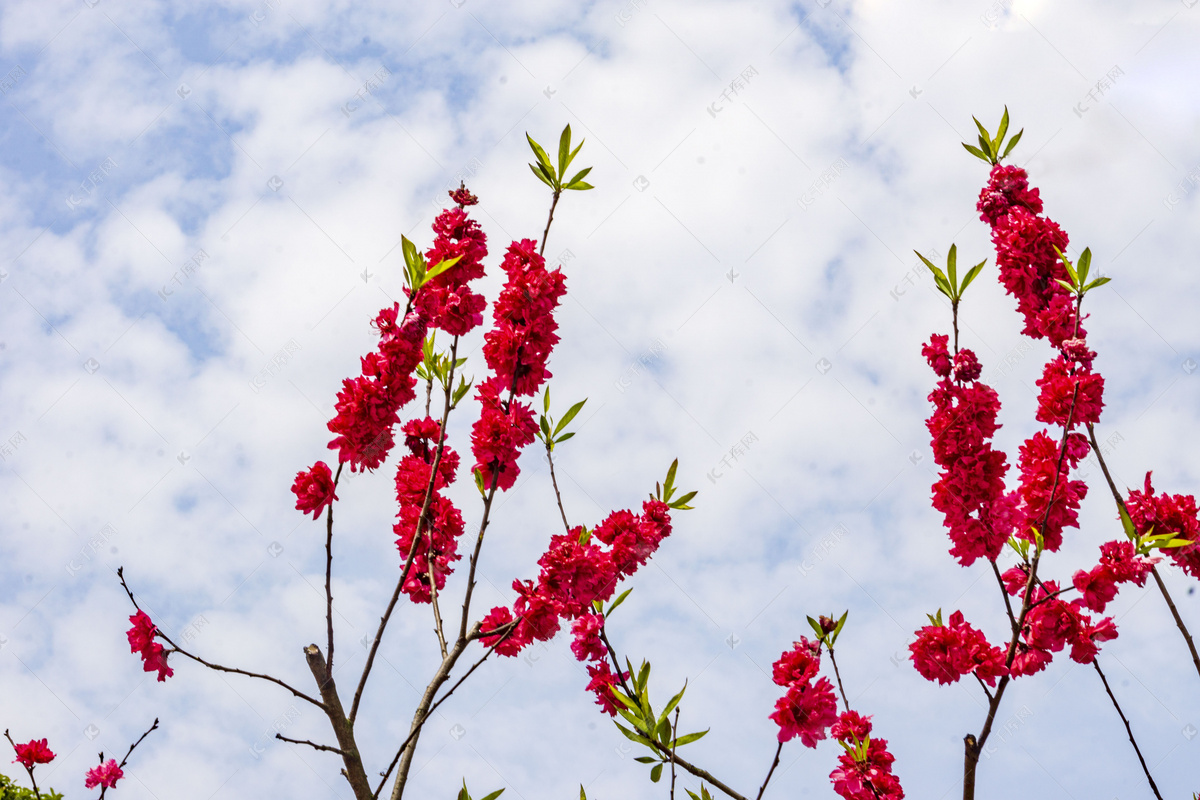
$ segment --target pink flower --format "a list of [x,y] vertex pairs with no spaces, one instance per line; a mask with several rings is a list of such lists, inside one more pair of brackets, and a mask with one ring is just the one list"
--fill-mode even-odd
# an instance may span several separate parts
[[786,687],[794,683],[801,683],[810,681],[818,675],[820,663],[820,645],[802,636],[800,641],[793,643],[793,649],[783,653],[773,666],[773,680],[777,685]]
[[1038,421],[1067,427],[1068,416],[1072,427],[1098,422],[1104,404],[1102,399],[1104,383],[1103,377],[1082,367],[1069,365],[1061,356],[1045,364],[1043,376],[1036,383],[1041,389],[1036,417]]
[[27,770],[32,769],[35,764],[41,764],[50,763],[57,755],[48,749],[48,740],[44,738],[39,740],[32,740],[26,743],[15,745],[16,758],[13,763],[21,763]]
[[856,755],[848,751],[839,754],[839,767],[834,769],[830,776],[835,792],[847,800],[902,800],[905,796],[899,780],[890,772],[894,758],[887,749],[887,739],[871,739],[863,760],[856,760]]
[[85,788],[92,789],[98,787],[115,788],[116,782],[124,776],[123,772],[114,759],[109,760],[94,768],[87,771],[85,782]]
[[777,739],[783,743],[799,735],[804,746],[815,748],[818,741],[826,738],[828,729],[837,719],[837,704],[832,685],[827,678],[821,677],[815,683],[797,682],[790,685],[785,695],[778,700],[770,717],[780,728]]
[[501,641],[500,634],[486,635],[512,622],[514,618],[509,609],[505,607],[496,607],[481,621],[481,642],[487,647],[497,646],[495,652],[503,656],[514,657],[531,641],[520,636],[520,626]]
[[292,487],[292,492],[297,495],[296,509],[305,513],[312,512],[315,521],[325,508],[337,499],[331,470],[324,461],[317,461],[309,471],[298,472]]
[[952,367],[951,357],[948,352],[948,335],[933,334],[929,344],[923,345],[922,354],[926,359],[936,375],[940,378],[949,378]]
[[625,672],[619,677],[612,672],[607,661],[603,661],[598,664],[588,665],[587,669],[591,680],[586,689],[596,694],[596,703],[601,707],[603,711],[611,716],[615,716],[618,709],[624,707],[617,699],[613,693],[620,681],[629,677],[629,673]]
[[1200,524],[1195,497],[1191,495],[1156,495],[1151,483],[1151,473],[1147,472],[1143,491],[1134,490],[1129,493],[1127,505],[1131,518],[1139,534],[1146,535],[1153,529],[1154,534],[1173,533],[1177,539],[1189,540],[1192,544],[1163,550],[1185,573],[1200,579]]

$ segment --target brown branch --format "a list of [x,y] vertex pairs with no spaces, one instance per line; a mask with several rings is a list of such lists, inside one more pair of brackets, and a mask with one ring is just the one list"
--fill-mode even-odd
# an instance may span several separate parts
[[335,682],[322,657],[320,649],[317,645],[311,644],[304,648],[305,657],[314,678],[319,686],[326,713],[331,723],[340,748],[344,766],[343,774],[349,783],[357,800],[371,800],[371,790],[354,737],[353,729],[345,715],[336,687]]
[[756,800],[761,800],[768,784],[772,776],[780,761],[783,742],[780,741],[777,748],[773,761],[764,781],[757,795]]
[[570,534],[571,528],[566,515],[560,491],[557,483],[550,441],[547,436],[546,445],[546,453],[556,500],[564,526],[568,535]]
[[300,744],[309,746],[317,750],[335,753],[344,757],[346,753],[339,748],[318,744],[308,740],[299,740],[286,737],[279,733],[275,733],[275,738],[289,743]]
[[[331,582],[332,570],[333,505],[331,501],[327,507],[326,575],[325,583],[327,606],[327,629],[328,641],[326,661],[327,669],[332,676],[334,651],[333,608],[333,602]],[[334,489],[336,489],[344,466],[344,462],[339,462],[337,473],[334,478]]]
[[[129,748],[124,757],[118,765],[118,769],[124,768],[135,748],[152,732],[158,728],[159,723],[159,719],[155,718],[150,728],[145,731]],[[108,787],[102,784],[99,800],[103,800]],[[104,764],[103,753],[100,753],[100,763]]]
[[1005,605],[1012,629],[1014,635],[1018,633],[1018,628],[1017,624],[1007,590],[995,559],[989,559],[1001,590]]
[[832,646],[828,646],[829,657],[833,666],[838,686],[846,711],[850,711],[850,707],[834,656],[834,651]]
[[549,212],[548,218],[543,235],[539,253],[540,255],[544,255],[544,250],[548,237],[548,233],[553,219],[554,211],[561,193],[560,191],[554,191],[552,202]]
[[[255,678],[274,683],[286,689],[295,696],[308,702],[324,710],[325,705],[281,680],[265,674],[255,673],[241,669],[227,667],[208,661],[185,650],[179,646],[156,626],[156,634],[167,642],[171,647],[171,652],[177,652],[213,670]],[[121,584],[136,609],[141,610],[123,576],[123,567],[118,567],[117,574]]]
[[1163,800],[1161,795],[1153,779],[1135,739],[1129,721],[1125,716],[1107,681],[1105,676],[1099,665],[1098,660],[1094,658],[1092,663],[1101,679],[1105,689],[1124,725],[1129,739],[1134,749],[1151,788],[1158,800]]

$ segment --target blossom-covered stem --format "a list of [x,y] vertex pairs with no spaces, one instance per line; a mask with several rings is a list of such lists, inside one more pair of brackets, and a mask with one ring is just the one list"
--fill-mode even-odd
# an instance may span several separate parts
[[851,710],[840,675],[834,656],[834,650],[832,646],[828,646],[828,651],[831,662],[833,666],[838,686],[846,711]]
[[[737,792],[705,770],[694,765],[674,754],[674,762],[694,776],[706,781],[735,800],[748,800],[744,796]],[[605,645],[610,659],[614,666],[617,678],[626,694],[631,697],[637,697],[625,678],[625,673],[621,670],[617,653],[608,638],[602,625],[599,635]],[[670,748],[664,747],[655,739],[649,739],[651,745],[665,757],[671,754]]]
[[990,562],[999,585],[1013,632],[1014,637],[1019,631],[1013,611],[1010,599],[997,564],[995,560],[991,558]]
[[567,533],[570,534],[571,528],[567,518],[556,478],[551,447],[548,439],[546,445],[546,454],[549,466],[552,483],[558,507]]
[[[331,582],[332,570],[333,505],[331,501],[327,507],[326,576],[325,585],[327,605],[327,632],[328,638],[326,662],[327,671],[332,675],[334,650],[333,611],[333,603]],[[336,489],[345,462],[340,462],[333,482]]]
[[[32,789],[37,800],[41,798],[34,774],[31,766],[25,766],[32,785]],[[16,748],[16,744],[10,734],[7,728],[4,733],[15,752]]]
[[[210,662],[187,651],[175,644],[161,629],[157,629],[157,635],[167,642],[173,651],[216,671],[226,672],[264,680],[274,683],[286,689],[298,698],[306,700],[324,711],[325,707],[323,703],[298,690],[281,680],[268,675],[251,672],[237,668],[231,668]],[[131,602],[137,610],[141,610],[123,576],[123,567],[119,567],[117,573],[118,577]]]
[[1132,732],[1131,727],[1116,699],[1098,662],[1098,658],[1093,660],[1093,665],[1100,678],[1109,697],[1123,722],[1129,739],[1133,747],[1150,786],[1156,798],[1163,800],[1144,759]]
[[547,223],[543,235],[539,252],[540,255],[544,255],[544,251],[546,244],[549,230],[553,220],[554,211],[560,196],[560,191],[554,191],[553,196],[552,203],[550,207]]
[[[352,703],[348,722],[353,725],[365,686],[368,678],[385,629],[396,606],[412,566],[421,539],[422,525],[426,519],[433,494],[434,485],[445,447],[446,429],[451,407],[451,395],[447,392],[440,426],[439,439],[430,471],[430,476],[420,514],[418,516],[413,541],[392,596],[384,613],[371,646]],[[456,336],[452,339],[449,378],[451,387],[457,362],[457,345],[460,337]],[[441,640],[441,626],[439,622],[439,640]]]
[[[118,770],[123,769],[126,765],[130,756],[136,747],[152,732],[158,728],[159,723],[159,719],[155,718],[152,724],[129,748],[124,757],[118,765]],[[102,783],[99,798],[103,800],[108,786]]]
[[[475,671],[516,628],[520,618],[509,623],[506,630],[481,658],[477,660],[457,682],[451,686],[449,690],[431,705],[426,715],[426,719]],[[380,783],[372,797],[378,797],[408,744],[420,729],[410,732],[408,737],[401,743],[395,756],[387,769],[382,775]],[[478,627],[470,635],[473,640],[478,637]]]
[[[779,741],[777,748],[772,764],[756,797],[756,800],[761,800],[767,786],[772,776],[780,761],[783,742]],[[840,680],[839,685],[840,688]]]
[[438,598],[436,580],[433,569],[434,561],[431,542],[427,542],[429,552],[427,573],[430,584],[430,594],[435,623],[435,630],[439,643],[440,651],[444,660],[448,652]]
[[[1200,674],[1200,655],[1197,651],[1194,641],[1175,604],[1156,567],[1151,567],[1151,573],[1187,645],[1198,674]],[[1087,427],[1094,454],[1095,453],[1118,508],[1128,514],[1124,499],[1117,488],[1101,452],[1094,430],[1094,426],[1089,423]]]

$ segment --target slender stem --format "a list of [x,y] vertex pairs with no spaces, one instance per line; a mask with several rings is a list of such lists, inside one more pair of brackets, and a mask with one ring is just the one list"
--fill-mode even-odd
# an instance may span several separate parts
[[[32,787],[35,797],[40,800],[40,792],[36,783],[32,766],[25,766],[32,785]],[[9,732],[6,728],[4,735],[8,739],[14,750],[16,753],[16,745]]]
[[[327,630],[328,640],[326,662],[326,668],[332,676],[334,651],[333,608],[333,601],[331,584],[332,566],[333,557],[332,552],[333,524],[333,503],[330,502],[327,509],[327,534],[326,549],[327,553],[325,586],[327,603]],[[336,488],[345,463],[340,461],[334,480],[334,488]]]
[[[367,657],[352,703],[348,722],[353,726],[364,690],[386,627],[397,604],[415,557],[422,533],[422,526],[425,522],[432,499],[437,473],[445,447],[446,428],[450,411],[450,394],[448,391],[441,421],[438,446],[435,452],[421,512],[418,517],[413,541],[392,596],[381,620]],[[449,385],[453,385],[454,372],[457,362],[457,345],[460,338],[456,336],[452,341],[451,352]]]
[[434,573],[434,558],[431,539],[427,544],[427,575],[430,585],[430,595],[435,624],[435,632],[438,639],[440,651],[443,659],[447,657],[448,651],[438,599],[436,581],[436,577]]
[[1133,734],[1131,727],[1111,689],[1097,659],[1093,659],[1093,665],[1103,684],[1106,691],[1125,727],[1129,739],[1134,749],[1151,788],[1158,800],[1163,800]]
[[[156,634],[163,639],[170,645],[173,652],[177,652],[213,670],[252,677],[274,683],[290,691],[294,696],[307,701],[324,710],[324,704],[298,690],[281,680],[268,675],[251,672],[237,668],[227,667],[210,662],[191,653],[178,646],[164,633],[156,627]],[[123,566],[117,569],[118,577],[131,602],[137,610],[141,610],[123,576]]]
[[290,743],[307,745],[317,750],[335,753],[344,756],[345,754],[341,749],[334,747],[318,744],[308,740],[299,740],[286,737],[276,732],[275,738],[282,741]]
[[371,792],[369,783],[355,739],[353,728],[345,715],[337,690],[334,678],[324,663],[320,648],[313,643],[304,648],[304,654],[310,670],[319,687],[327,717],[333,728],[341,753],[343,764],[342,774],[347,780],[357,800],[371,800]]
[[560,491],[557,483],[551,446],[549,440],[546,441],[546,453],[551,475],[553,487],[558,507],[565,528],[568,535],[570,534],[571,528],[566,515]]
[[1194,642],[1175,605],[1156,567],[1152,567],[1151,572],[1159,589],[1162,594],[1189,649],[1198,673],[1200,673],[1200,659]]
[[[152,724],[128,749],[127,753],[118,765],[118,769],[124,768],[135,748],[152,732],[158,728],[159,723],[159,719],[156,717]],[[101,792],[99,796],[100,800],[103,800],[108,786],[101,785]],[[100,761],[103,765],[103,754],[101,753]]]
[[[1167,604],[1191,654],[1193,662],[1198,674],[1200,674],[1200,656],[1190,633],[1175,605],[1173,599],[1158,572],[1156,567],[1152,567],[1151,572],[1162,595]],[[1093,451],[1096,456],[1118,508],[1128,514],[1127,508],[1123,497],[1117,488],[1101,452],[1093,426],[1090,422],[1087,426]]]
[[670,748],[671,753],[670,762],[671,771],[670,800],[674,800],[675,793],[676,773],[675,765],[676,761],[676,744],[679,729],[678,725],[680,713],[680,709],[677,705],[675,712],[675,717],[672,729],[674,734],[672,737],[672,742]]
[[1018,628],[1017,624],[1007,590],[995,559],[989,559],[1000,588],[1014,636],[1018,633]]
[[833,666],[838,686],[846,711],[850,711],[850,706],[847,698],[834,655],[833,647],[829,645],[828,651],[831,662]]
[[[707,771],[696,766],[676,755],[675,763],[693,775],[709,783],[723,792],[734,800],[747,800],[744,796],[734,790]],[[600,631],[600,637],[604,643],[616,671],[616,676],[626,694],[631,697],[636,696],[629,685],[624,673],[620,667],[616,651],[607,637],[604,627]],[[669,754],[669,748],[663,746],[655,739],[648,739],[654,749],[665,756]]]
[[553,219],[555,209],[561,193],[560,191],[554,191],[553,197],[539,252],[540,255],[544,255],[544,251],[548,237],[548,233]]
[[783,742],[779,741],[772,764],[757,795],[756,800],[761,800],[768,784],[772,776],[780,761]]

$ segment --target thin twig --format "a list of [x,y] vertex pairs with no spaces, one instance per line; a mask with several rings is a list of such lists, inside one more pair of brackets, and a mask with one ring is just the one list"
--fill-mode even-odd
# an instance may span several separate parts
[[780,761],[783,742],[779,741],[777,748],[772,764],[757,795],[756,800],[761,800],[768,784],[774,772]]
[[834,655],[834,650],[832,646],[828,646],[828,651],[831,662],[833,666],[838,686],[846,711],[850,711],[850,706],[847,698]]
[[[328,641],[326,663],[327,669],[332,676],[334,651],[333,606],[332,589],[331,585],[332,569],[333,503],[330,502],[327,509],[327,534],[326,549],[327,553],[325,586],[327,603],[327,627]],[[345,462],[339,462],[337,473],[334,478],[334,489],[336,490]]]
[[1129,739],[1134,749],[1151,788],[1158,800],[1163,800],[1161,795],[1153,779],[1134,736],[1129,722],[1118,703],[1098,662],[1098,658],[1094,658],[1092,663],[1101,679],[1108,695],[1123,722]]
[[675,792],[676,774],[675,765],[678,734],[679,729],[678,725],[680,713],[680,709],[677,705],[675,712],[675,718],[673,726],[673,734],[670,748],[671,754],[670,763],[671,771],[670,800],[674,800]]
[[554,191],[552,202],[549,212],[548,218],[543,235],[539,253],[540,255],[544,255],[544,251],[548,237],[548,233],[553,219],[554,211],[560,196],[560,191]]
[[[135,748],[152,732],[158,728],[159,723],[159,719],[155,718],[151,726],[129,747],[127,752],[124,757],[118,765],[119,770],[124,768]],[[99,800],[103,800],[108,787],[102,784]],[[104,764],[103,753],[100,753],[100,763]]]
[[287,742],[297,744],[307,745],[317,750],[335,753],[344,756],[344,751],[339,748],[325,745],[317,744],[308,740],[297,740],[286,737],[276,732],[275,738]]
[[[156,634],[167,642],[171,647],[173,652],[177,652],[213,670],[252,677],[274,683],[288,690],[295,696],[325,710],[325,705],[281,680],[265,674],[255,673],[240,669],[227,667],[210,662],[191,653],[180,647],[156,626]],[[123,567],[118,567],[117,574],[121,584],[135,608],[141,610],[123,575]]]
[[1007,590],[995,559],[989,559],[1001,590],[1005,605],[1014,636],[1018,633],[1018,629],[1017,624]]
[[566,515],[560,491],[557,483],[551,446],[549,438],[547,436],[546,447],[546,453],[551,475],[552,483],[559,511],[567,533],[569,536],[571,528]]

